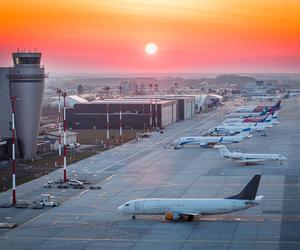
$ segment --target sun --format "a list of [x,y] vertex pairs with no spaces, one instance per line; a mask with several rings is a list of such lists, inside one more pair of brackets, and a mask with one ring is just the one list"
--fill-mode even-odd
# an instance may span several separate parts
[[145,45],[145,50],[147,54],[152,55],[156,53],[157,51],[157,45],[153,43],[149,43]]

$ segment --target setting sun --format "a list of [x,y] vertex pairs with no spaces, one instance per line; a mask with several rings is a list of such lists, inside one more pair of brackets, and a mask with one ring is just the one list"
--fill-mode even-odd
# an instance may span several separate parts
[[150,55],[152,55],[156,53],[157,52],[157,48],[156,44],[152,43],[148,43],[147,45],[146,43],[145,49],[146,53]]

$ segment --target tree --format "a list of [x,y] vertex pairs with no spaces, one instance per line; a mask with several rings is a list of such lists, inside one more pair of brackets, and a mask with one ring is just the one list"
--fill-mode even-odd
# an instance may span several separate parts
[[150,84],[149,83],[150,95],[152,92],[152,86],[154,85]]
[[122,92],[123,88],[124,87],[120,86],[118,87],[120,92],[120,96],[122,96]]
[[84,90],[83,86],[80,84],[77,86],[77,94],[79,95],[83,94]]
[[109,93],[110,87],[109,86],[105,86],[104,88],[106,92],[107,96],[108,97],[109,97]]

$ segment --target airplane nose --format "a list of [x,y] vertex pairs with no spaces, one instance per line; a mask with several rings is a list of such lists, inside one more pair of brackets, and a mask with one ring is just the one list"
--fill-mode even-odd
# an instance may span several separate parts
[[122,205],[117,208],[119,209],[117,210],[122,211],[123,207],[123,205]]

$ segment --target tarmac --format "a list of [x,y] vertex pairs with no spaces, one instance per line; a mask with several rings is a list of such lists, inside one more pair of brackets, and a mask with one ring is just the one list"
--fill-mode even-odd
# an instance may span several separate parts
[[[229,150],[253,153],[279,153],[289,158],[282,166],[279,162],[269,162],[253,165],[243,165],[223,159],[215,148],[185,147],[179,150],[175,150],[169,147],[170,142],[182,136],[197,135],[212,127],[220,124],[226,113],[234,108],[232,103],[212,112],[198,115],[191,119],[176,123],[166,128],[164,134],[152,133],[151,137],[142,139],[136,143],[128,143],[83,160],[67,167],[69,178],[85,179],[92,184],[85,185],[86,189],[58,188],[45,189],[42,184],[49,180],[58,180],[63,174],[61,169],[50,174],[17,187],[18,199],[32,201],[38,199],[42,193],[50,193],[56,197],[60,203],[58,207],[41,209],[0,208],[0,223],[15,223],[19,226],[12,229],[0,229],[0,249],[178,249],[300,249],[300,162],[300,98],[291,98],[282,101],[282,108],[279,112],[279,124],[267,130],[265,138],[258,133],[241,143],[228,145]],[[230,214],[214,216],[197,216],[194,221],[166,221],[163,216],[137,216],[135,220],[117,210],[118,206],[131,199],[146,198],[219,198],[236,194],[255,174],[262,174],[258,194],[265,195],[259,206]],[[0,194],[0,204],[7,203],[11,194],[11,190]],[[89,190],[90,185],[102,186],[101,190]]]

